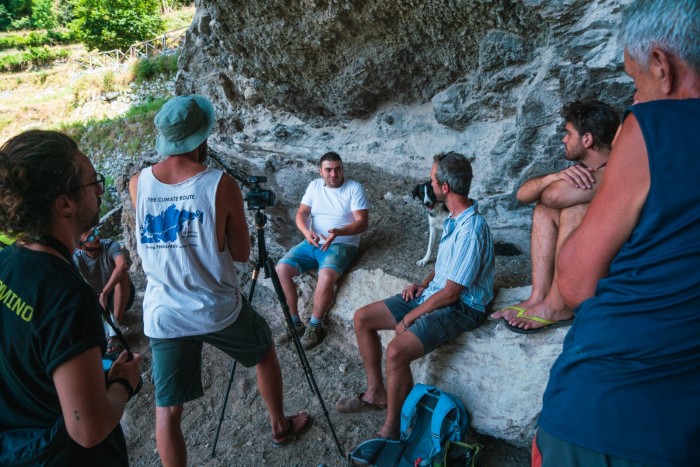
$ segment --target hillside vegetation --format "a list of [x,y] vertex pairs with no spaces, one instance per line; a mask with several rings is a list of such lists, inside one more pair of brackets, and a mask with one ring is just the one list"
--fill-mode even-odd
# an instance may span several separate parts
[[[107,175],[109,185],[126,163],[154,145],[155,133],[152,122],[154,115],[172,93],[172,79],[177,71],[177,55],[163,56],[137,61],[112,69],[106,68],[88,72],[77,73],[69,60],[63,59],[47,65],[34,64],[31,71],[0,73],[0,143],[25,130],[37,128],[62,130],[73,136],[98,169]],[[194,14],[194,7],[174,11],[165,21],[174,29],[189,25]],[[83,46],[74,43],[54,45],[50,48],[65,57],[74,57],[86,53]],[[2,70],[2,58],[32,47],[26,41],[26,47],[0,50],[0,70]],[[34,32],[35,42],[45,36]]]

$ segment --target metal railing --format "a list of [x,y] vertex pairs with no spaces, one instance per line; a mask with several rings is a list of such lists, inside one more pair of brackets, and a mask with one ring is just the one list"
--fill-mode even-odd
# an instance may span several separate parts
[[116,67],[136,59],[145,59],[164,54],[170,53],[179,49],[184,43],[187,26],[173,31],[169,31],[154,39],[134,44],[125,52],[118,49],[104,52],[95,53],[73,59],[73,67],[74,71],[91,70],[109,67]]

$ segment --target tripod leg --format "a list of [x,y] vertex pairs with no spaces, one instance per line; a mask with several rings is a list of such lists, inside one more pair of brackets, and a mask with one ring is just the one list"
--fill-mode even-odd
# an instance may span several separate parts
[[[223,403],[221,414],[214,440],[211,456],[211,458],[214,458],[217,444],[223,420],[229,394],[232,384],[237,363],[234,359],[231,374]],[[248,302],[251,302],[253,297],[261,265],[261,261],[258,261],[252,275],[252,280],[248,300]]]
[[217,429],[211,455],[211,459],[215,457],[216,449],[221,428],[224,417],[226,407],[229,394],[232,384],[234,378],[235,370],[238,362],[234,360],[228,385],[225,396]]
[[285,318],[289,326],[296,349],[311,389],[317,397],[329,426],[333,437],[341,457],[345,458],[345,454],[335,431],[328,412],[314,377],[309,363],[307,357],[293,323],[287,302],[273,263],[268,257],[265,263],[266,272],[270,275],[275,290],[282,307]]

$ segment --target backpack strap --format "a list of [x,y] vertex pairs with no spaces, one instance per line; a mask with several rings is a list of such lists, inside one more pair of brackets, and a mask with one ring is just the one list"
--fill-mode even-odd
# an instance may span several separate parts
[[[448,439],[452,441],[461,441],[466,433],[467,424],[466,422],[467,418],[466,411],[461,401],[451,394],[439,390],[439,398],[433,413],[431,421],[431,434],[433,446],[431,453],[431,457],[437,455],[444,441]],[[442,428],[444,420],[451,415],[453,414],[452,418],[447,429],[443,432]]]
[[416,414],[418,403],[427,393],[436,398],[440,397],[440,390],[434,387],[425,385],[420,383],[415,385],[407,397],[402,406],[401,414],[400,427],[401,439],[404,439],[409,427],[413,424]]

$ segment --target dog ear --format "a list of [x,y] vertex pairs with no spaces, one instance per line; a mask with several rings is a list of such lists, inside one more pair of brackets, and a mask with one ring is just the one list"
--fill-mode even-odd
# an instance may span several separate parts
[[421,185],[416,185],[413,190],[413,198],[417,198],[420,199],[420,189]]

